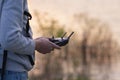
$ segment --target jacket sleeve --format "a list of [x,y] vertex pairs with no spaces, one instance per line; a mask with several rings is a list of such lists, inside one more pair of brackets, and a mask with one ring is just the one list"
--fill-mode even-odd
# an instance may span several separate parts
[[1,45],[3,48],[3,49],[13,52],[21,54],[33,54],[35,50],[35,44],[34,40],[31,39],[24,36],[23,36],[22,32],[23,24],[23,0],[5,0],[2,12],[0,24],[0,41]]

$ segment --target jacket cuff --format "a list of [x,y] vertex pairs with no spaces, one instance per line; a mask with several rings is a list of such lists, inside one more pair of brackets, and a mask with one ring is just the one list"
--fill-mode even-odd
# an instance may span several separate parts
[[[31,43],[28,47],[27,49],[26,47],[26,53],[30,54],[34,54],[35,52],[35,41],[31,39],[30,41]],[[28,51],[28,49],[29,49],[29,50]]]

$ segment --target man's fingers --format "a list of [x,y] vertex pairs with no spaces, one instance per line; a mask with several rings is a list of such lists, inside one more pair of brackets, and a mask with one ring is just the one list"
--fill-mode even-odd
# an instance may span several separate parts
[[52,42],[49,42],[52,44],[53,48],[57,49],[61,49],[60,46],[59,46]]

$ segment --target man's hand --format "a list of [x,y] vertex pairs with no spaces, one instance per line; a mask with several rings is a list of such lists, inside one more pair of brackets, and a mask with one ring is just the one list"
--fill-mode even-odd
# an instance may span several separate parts
[[39,37],[41,38],[38,38],[34,40],[35,42],[35,50],[37,50],[39,52],[44,54],[49,53],[55,49],[60,49],[60,47],[59,46],[55,44],[50,41],[48,40],[50,39],[43,37]]

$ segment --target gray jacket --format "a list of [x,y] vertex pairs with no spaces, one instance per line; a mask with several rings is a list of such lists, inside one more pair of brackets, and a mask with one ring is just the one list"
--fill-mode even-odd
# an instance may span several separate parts
[[[0,0],[0,17],[1,15],[0,20],[0,69],[2,65],[3,60],[2,62],[3,49],[8,50],[7,66],[6,69],[12,71],[17,71],[21,72],[22,71],[26,71],[30,70],[33,66],[31,65],[27,55],[31,55],[33,58],[34,60],[35,44],[34,40],[27,37],[26,36],[26,28],[27,18],[24,14],[23,15],[24,11],[28,11],[27,0],[4,0],[4,5],[3,3],[2,5],[2,0]],[[31,30],[29,31],[32,36]],[[2,11],[1,8],[1,6],[2,7]],[[2,6],[3,5],[3,8]]]

